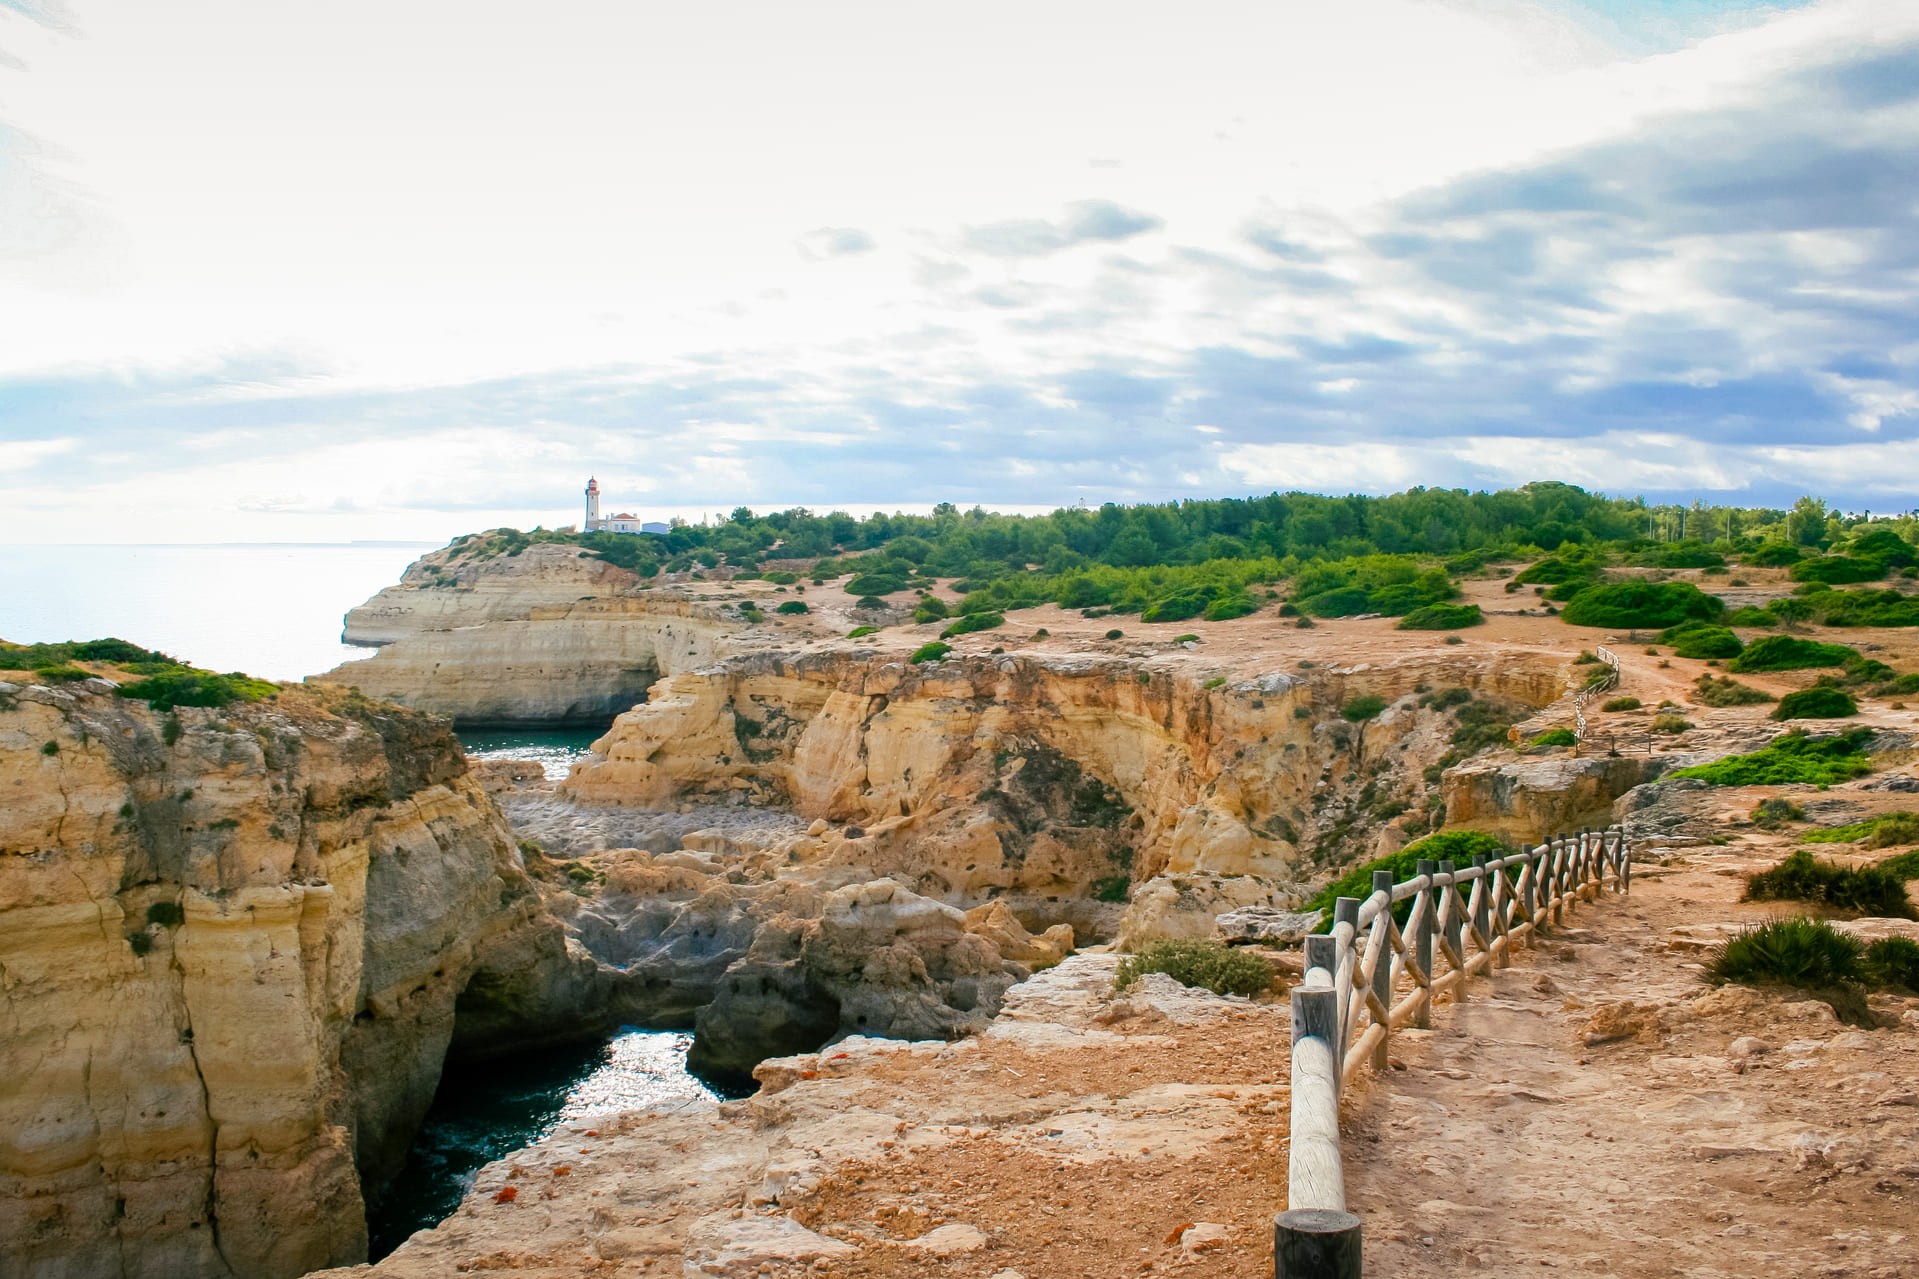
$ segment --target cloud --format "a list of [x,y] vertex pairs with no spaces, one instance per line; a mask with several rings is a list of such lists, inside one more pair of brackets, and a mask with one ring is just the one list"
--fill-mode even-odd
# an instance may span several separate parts
[[878,246],[876,239],[866,231],[857,228],[837,227],[821,227],[802,236],[798,242],[802,255],[814,260],[859,255],[874,251]]
[[1162,228],[1163,219],[1106,200],[1096,199],[1074,203],[1065,210],[1065,216],[1056,220],[1034,219],[1014,220],[966,228],[962,238],[965,246],[992,256],[1010,258],[1049,256],[1082,244],[1119,242]]

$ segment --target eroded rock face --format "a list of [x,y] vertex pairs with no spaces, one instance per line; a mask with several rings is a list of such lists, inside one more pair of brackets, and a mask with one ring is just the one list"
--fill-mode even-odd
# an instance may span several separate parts
[[1603,827],[1612,820],[1614,801],[1671,766],[1670,760],[1654,757],[1593,755],[1579,758],[1566,756],[1513,760],[1490,759],[1470,761],[1448,770],[1444,776],[1447,826],[1489,831],[1517,844],[1531,844],[1574,829]]
[[391,1174],[434,1091],[453,1026],[455,1001],[474,974],[500,969],[547,988],[590,980],[590,966],[567,957],[557,923],[542,912],[499,811],[465,772],[463,755],[443,724],[349,699],[323,700],[296,689],[254,706],[155,713],[97,681],[56,690],[0,684],[0,1039],[0,1253],[10,1274],[285,1277],[365,1255],[362,1188]]
[[661,676],[709,664],[724,651],[742,623],[717,609],[662,594],[659,598],[577,600],[571,603],[527,606],[519,616],[456,628],[420,628],[385,645],[372,657],[343,664],[313,681],[360,688],[364,694],[451,717],[463,725],[601,723],[646,697],[648,688]]
[[448,549],[428,554],[408,567],[398,584],[384,589],[345,615],[342,642],[359,646],[382,646],[432,631],[444,631],[499,621],[526,620],[534,607],[568,605],[585,596],[613,595],[638,585],[638,575],[567,545],[538,543],[512,556],[501,555],[489,559],[453,558]]

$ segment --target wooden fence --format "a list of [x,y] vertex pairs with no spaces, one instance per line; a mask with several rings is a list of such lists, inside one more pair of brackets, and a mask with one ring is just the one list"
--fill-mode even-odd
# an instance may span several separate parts
[[[1389,872],[1376,872],[1368,899],[1339,898],[1330,934],[1306,938],[1304,978],[1292,993],[1291,1143],[1287,1210],[1275,1218],[1276,1279],[1356,1279],[1360,1275],[1361,1223],[1346,1207],[1338,1122],[1339,1096],[1363,1067],[1386,1068],[1392,1030],[1407,1026],[1430,1028],[1434,1003],[1442,994],[1463,1002],[1469,977],[1510,965],[1513,947],[1560,923],[1577,901],[1591,901],[1604,891],[1626,892],[1632,869],[1623,831],[1617,827],[1553,839],[1531,850],[1492,860],[1480,855],[1468,869],[1449,862],[1419,861],[1415,878],[1395,885]],[[1412,903],[1403,925],[1395,919],[1395,905]]]
[[1586,703],[1593,698],[1616,688],[1621,681],[1621,668],[1617,656],[1604,646],[1595,646],[1595,653],[1606,665],[1607,671],[1583,686],[1574,696],[1575,732],[1575,755],[1585,745],[1589,726],[1585,711]]

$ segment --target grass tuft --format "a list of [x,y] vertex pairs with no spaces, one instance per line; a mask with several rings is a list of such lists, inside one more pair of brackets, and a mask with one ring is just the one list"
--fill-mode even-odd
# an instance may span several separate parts
[[1869,773],[1873,768],[1863,748],[1871,730],[1855,729],[1841,736],[1815,738],[1798,729],[1782,735],[1760,750],[1674,771],[1671,778],[1695,778],[1717,786],[1792,784],[1832,785]]
[[1117,990],[1124,991],[1148,973],[1164,973],[1186,986],[1204,988],[1216,994],[1252,996],[1271,988],[1275,984],[1276,972],[1262,957],[1215,942],[1191,940],[1166,940],[1152,943],[1120,963],[1116,979]]
[[1913,919],[1919,918],[1900,878],[1879,866],[1855,868],[1815,859],[1807,849],[1796,850],[1770,870],[1749,875],[1742,901],[1796,900],[1872,917]]

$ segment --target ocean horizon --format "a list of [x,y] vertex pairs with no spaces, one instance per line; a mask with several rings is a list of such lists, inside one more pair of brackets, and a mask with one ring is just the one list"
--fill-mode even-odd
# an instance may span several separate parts
[[374,652],[339,642],[345,612],[398,579],[408,564],[443,542],[356,541],[343,543],[253,542],[154,544],[37,544],[8,546],[0,556],[0,639],[27,644],[115,636],[167,653],[197,666],[279,680],[298,680]]

